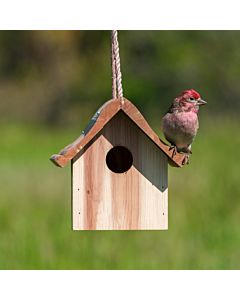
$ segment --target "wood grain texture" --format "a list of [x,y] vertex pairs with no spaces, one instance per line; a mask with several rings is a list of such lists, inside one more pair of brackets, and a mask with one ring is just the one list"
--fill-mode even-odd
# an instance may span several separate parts
[[169,145],[166,145],[158,136],[152,129],[147,122],[140,112],[130,101],[126,99],[121,107],[121,108],[126,114],[150,139],[167,155],[169,160],[172,164],[174,166],[181,167],[183,166],[182,162],[183,162],[184,155],[180,153],[176,153],[173,157],[173,151],[169,151]]
[[[83,148],[74,158],[72,162],[72,194],[73,216],[73,230],[139,230],[150,229],[155,230],[168,228],[168,185],[167,181],[168,161],[166,156],[139,128],[136,124],[127,117],[124,112],[119,111],[112,119],[93,139],[90,143]],[[106,156],[108,152],[112,147],[119,145],[123,146],[130,150],[133,156],[133,165],[127,172],[119,174],[112,172],[108,167],[106,163]]]
[[118,101],[118,99],[110,100],[107,102],[98,110],[99,114],[98,118],[92,122],[91,128],[86,133],[81,135],[78,139],[71,144],[66,147],[57,154],[52,155],[50,159],[54,164],[58,166],[63,167],[71,160],[90,142],[119,111],[123,111],[157,146],[167,156],[170,163],[174,166],[178,167],[182,167],[182,163],[184,159],[184,155],[179,153],[173,156],[173,150],[169,150],[169,146],[159,139],[159,138],[149,125],[137,108],[128,100],[124,98],[124,102]]
[[62,150],[61,150],[59,154],[55,154],[50,157],[50,160],[56,165],[60,167],[63,167],[79,153],[83,147],[85,147],[111,119],[120,109],[120,105],[119,101],[113,100],[109,100],[98,110],[99,114],[99,117],[98,117],[93,125],[90,130],[88,130],[87,134],[81,134],[79,138],[77,139],[71,144],[67,146]]

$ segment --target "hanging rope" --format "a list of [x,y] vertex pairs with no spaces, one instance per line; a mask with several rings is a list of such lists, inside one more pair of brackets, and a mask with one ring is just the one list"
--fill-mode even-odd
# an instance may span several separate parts
[[117,99],[116,98],[120,99],[122,103],[124,102],[123,97],[122,78],[122,76],[120,68],[120,59],[119,50],[118,35],[117,30],[113,30],[111,36],[111,54],[112,74],[112,95],[113,99]]

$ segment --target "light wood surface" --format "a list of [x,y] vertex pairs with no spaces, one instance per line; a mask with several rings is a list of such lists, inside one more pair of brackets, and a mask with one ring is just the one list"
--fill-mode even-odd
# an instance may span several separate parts
[[[168,228],[168,184],[167,180],[168,164],[168,158],[150,138],[132,121],[121,111],[119,111],[72,160],[72,186],[73,230],[128,230],[151,229],[155,230]],[[108,167],[106,163],[106,156],[111,147],[121,145],[130,150],[133,156],[133,165],[127,172],[119,174],[112,172]]]

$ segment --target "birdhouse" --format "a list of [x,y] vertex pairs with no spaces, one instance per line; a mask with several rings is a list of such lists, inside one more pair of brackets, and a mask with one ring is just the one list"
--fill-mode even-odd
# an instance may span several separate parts
[[123,97],[122,101],[115,99],[106,102],[96,113],[78,139],[64,149],[58,154],[50,158],[58,166],[63,167],[71,160],[72,170],[72,217],[74,230],[159,230],[168,228],[168,162],[177,167],[182,167],[183,154],[177,153],[173,156],[173,152],[168,145],[163,143],[149,125],[137,108],[128,100]]

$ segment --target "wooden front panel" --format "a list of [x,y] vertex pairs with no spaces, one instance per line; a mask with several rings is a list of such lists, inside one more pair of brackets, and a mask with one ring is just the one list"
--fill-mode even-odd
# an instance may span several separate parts
[[[168,225],[168,188],[167,178],[168,162],[166,157],[161,151],[123,112],[119,112],[102,130],[87,147],[83,149],[73,161],[72,166],[72,180],[73,230],[128,230],[151,229],[167,229]],[[124,146],[131,151],[133,158],[133,166],[126,172],[121,174],[112,172],[108,167],[106,163],[106,155],[111,148],[118,145]]]

